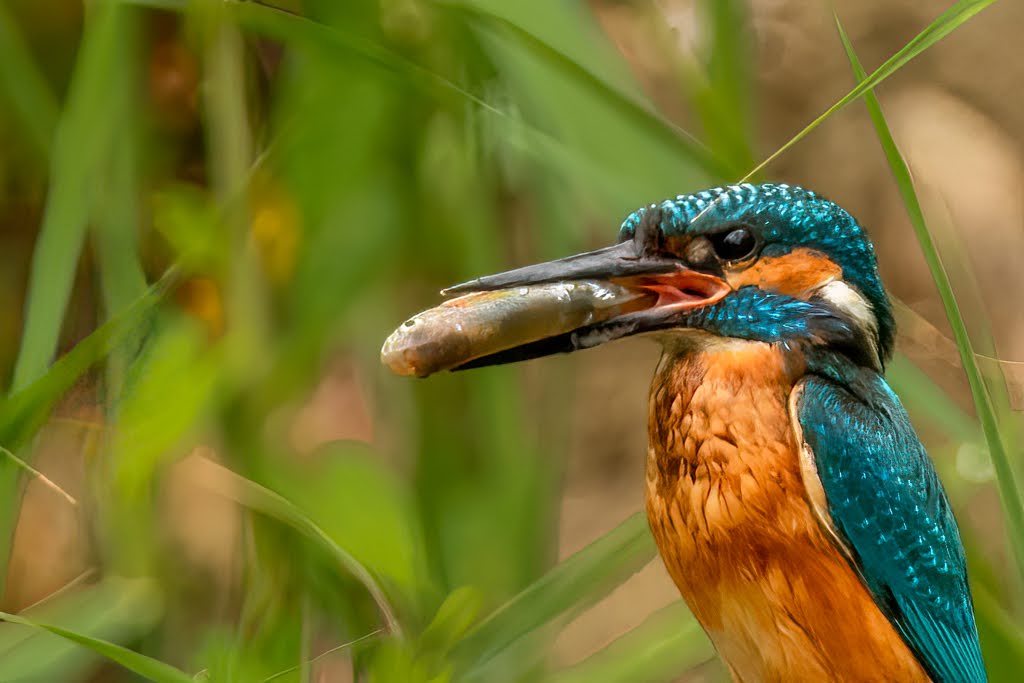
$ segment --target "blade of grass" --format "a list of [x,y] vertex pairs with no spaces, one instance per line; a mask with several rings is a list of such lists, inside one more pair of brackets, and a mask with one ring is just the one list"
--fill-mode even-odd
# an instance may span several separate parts
[[[490,113],[522,123],[513,116],[465,89],[441,74],[426,68],[384,45],[336,27],[328,27],[301,16],[257,3],[226,2],[225,6],[241,27],[286,43],[358,56],[429,89],[451,92]],[[727,177],[728,168],[689,133],[669,121],[645,104],[528,30],[498,15],[463,6],[459,11],[508,30],[522,43],[538,53],[627,116],[639,128],[645,130],[677,150],[682,157],[690,160],[711,175]],[[123,0],[132,4],[175,11],[185,10],[185,4],[171,0]]]
[[259,470],[260,481],[271,482],[278,495],[292,501],[308,517],[316,522],[326,534],[342,543],[348,554],[365,567],[388,589],[389,600],[398,610],[406,624],[425,622],[437,605],[431,600],[416,604],[416,598],[428,595],[433,587],[431,574],[414,499],[392,470],[384,466],[380,455],[363,444],[355,442],[339,442],[319,447],[317,451],[320,461],[315,469],[270,463]]
[[[17,616],[49,624],[60,624],[62,628],[92,637],[119,643],[132,642],[152,631],[162,617],[164,601],[150,580],[109,577],[97,583],[83,583],[88,578],[88,573],[81,575],[31,607],[21,610]],[[92,652],[50,633],[15,624],[0,624],[0,663],[3,681],[59,681],[80,680],[82,672],[94,668],[96,657]]]
[[290,501],[277,493],[253,481],[239,475],[207,459],[203,464],[210,469],[211,475],[203,479],[204,483],[220,494],[270,518],[275,519],[310,539],[315,543],[364,586],[377,605],[390,633],[402,638],[402,630],[383,588],[367,567],[358,561],[318,524]]
[[[133,335],[138,334],[140,328],[177,279],[176,270],[171,270],[130,307],[108,321],[79,343],[67,354],[51,366],[45,374],[18,393],[0,401],[0,444],[13,453],[21,449],[44,423],[53,407],[64,393],[93,365]],[[0,468],[0,566],[0,586],[4,583],[12,535],[17,517],[17,486],[21,469],[4,459]]]
[[103,2],[90,6],[66,106],[55,131],[49,191],[42,224],[34,252],[26,302],[25,322],[12,382],[12,391],[19,391],[45,373],[57,349],[64,314],[71,292],[91,206],[94,172],[111,146],[114,132],[121,121],[111,113],[112,74],[117,71],[119,26],[125,9],[116,3]]
[[0,4],[0,86],[32,145],[42,160],[48,159],[54,130],[58,119],[58,107],[57,100],[45,78],[36,66],[31,54],[10,14],[9,4]]
[[0,455],[8,459],[18,468],[25,472],[44,486],[63,498],[69,504],[75,507],[78,507],[78,501],[58,485],[36,469],[4,447],[0,446]]
[[269,683],[294,672],[299,671],[304,667],[309,667],[324,659],[329,657],[334,654],[356,645],[376,638],[384,633],[383,629],[379,629],[347,642],[328,649],[322,652],[309,660],[290,668],[278,672],[264,679],[262,683]]
[[[360,58],[389,72],[405,76],[415,83],[453,92],[480,108],[500,116],[510,115],[456,84],[440,74],[426,68],[384,45],[339,28],[326,26],[301,16],[259,4],[226,2],[226,8],[241,27],[258,34],[295,47],[317,50],[329,54]],[[126,4],[172,11],[183,12],[188,8],[186,3],[173,0],[121,0]]]
[[22,390],[0,402],[0,444],[13,451],[18,451],[42,425],[54,404],[87,370],[135,333],[177,282],[179,272],[172,268],[129,307],[103,324],[50,367],[46,373]]
[[[110,76],[114,85],[110,108],[113,116],[124,122],[118,132],[117,144],[112,148],[100,177],[97,199],[93,208],[93,242],[97,255],[105,316],[109,318],[123,310],[145,292],[147,282],[138,255],[138,223],[140,218],[138,174],[141,130],[137,108],[138,91],[137,84],[142,82],[138,9],[124,8],[124,19],[118,23],[116,38],[120,55]],[[125,344],[113,351],[106,365],[105,396],[111,409],[114,397],[118,396],[131,359],[137,354],[140,345]]]
[[[926,415],[933,427],[959,442],[980,443],[981,437],[977,422],[967,414],[923,371],[909,358],[901,353],[897,353],[886,368],[887,379],[897,390],[905,396],[904,401],[915,414]],[[910,396],[920,396],[921,400],[915,400]]]
[[579,609],[598,600],[652,560],[657,552],[643,513],[636,513],[610,532],[559,564],[469,631],[455,651],[467,663],[469,669],[494,657],[521,637],[534,631],[569,609]]
[[715,656],[714,649],[700,626],[682,603],[676,602],[650,615],[644,622],[576,665],[550,675],[546,680],[550,683],[630,683],[636,681],[657,683],[677,680],[681,673]]
[[192,676],[170,665],[111,642],[96,638],[57,626],[36,621],[18,615],[0,612],[0,620],[27,626],[54,634],[88,649],[155,683],[192,683]]
[[1008,614],[1002,601],[987,588],[976,584],[972,580],[972,592],[986,669],[992,681],[1007,681],[1016,680],[1024,666],[1024,641],[1019,624]]
[[[683,188],[699,187],[721,181],[722,175],[710,173],[625,116],[586,84],[554,63],[547,55],[532,48],[512,32],[490,22],[474,22],[469,25],[483,50],[485,58],[502,77],[501,93],[508,97],[517,111],[537,128],[548,131],[579,158],[594,162],[617,176],[625,202],[616,203],[583,184],[583,179],[569,175],[559,180],[567,186],[562,192],[586,207],[595,220],[612,222],[651,196],[674,196]],[[592,39],[580,24],[581,7],[573,3],[552,3],[541,0],[525,0],[517,5],[552,14],[555,24],[567,26],[563,39],[569,46]],[[541,171],[550,165],[541,158]]]
[[626,92],[599,73],[594,71],[526,27],[479,5],[459,4],[458,10],[480,21],[484,21],[509,31],[519,41],[546,61],[586,86],[630,120],[636,128],[645,130],[679,152],[682,157],[694,160],[705,172],[718,177],[730,177],[730,167],[720,159],[699,140],[690,133],[662,116],[651,105]]
[[909,42],[828,109],[749,172],[740,182],[745,182],[754,176],[834,114],[878,85],[909,62],[975,15],[993,3],[996,0],[961,0],[931,23]]
[[232,348],[226,357],[228,370],[240,377],[254,376],[265,362],[264,346],[268,335],[264,293],[265,283],[259,268],[255,244],[249,232],[251,223],[249,173],[254,157],[247,99],[247,76],[244,61],[242,35],[233,17],[228,16],[226,4],[198,4],[191,7],[191,15],[203,29],[203,56],[209,87],[204,90],[203,106],[207,121],[208,162],[214,192],[222,213],[222,225],[218,227],[224,231],[233,255],[224,274],[225,314],[231,323],[227,330],[226,343]]
[[[991,397],[983,379],[964,320],[934,239],[928,228],[908,167],[893,138],[878,101],[872,92],[865,90],[865,102],[922,251],[937,289],[952,330],[997,477],[997,484],[1008,528],[1009,541],[1015,561],[1019,581],[1024,583],[1024,506],[1011,461],[1003,442]],[[839,18],[835,15],[836,26],[857,80],[863,84],[867,78]]]
[[710,149],[726,161],[733,170],[729,177],[733,177],[755,163],[753,140],[753,95],[750,46],[753,42],[748,3],[741,0],[704,0],[699,4],[703,30],[708,37],[706,50],[702,50],[702,64],[682,69],[682,83],[692,107],[700,117],[702,130],[707,139]]
[[[965,316],[965,323],[982,376],[983,382],[988,390],[1002,437],[1005,451],[1011,454],[1021,453],[1021,438],[1024,433],[1024,413],[1014,410],[1009,376],[1002,371],[1010,366],[1001,367],[1001,362],[992,363],[999,355],[991,322],[987,316],[986,298],[969,259],[964,257],[968,252],[964,236],[957,228],[947,202],[943,199],[939,210],[929,220],[930,233],[941,254],[952,255],[943,262],[950,282],[955,283],[960,310]],[[1024,476],[1023,464],[1018,457],[1012,460],[1018,483]],[[955,348],[955,341],[948,344]]]
[[94,208],[95,221],[94,236],[101,266],[100,274],[106,312],[109,317],[123,310],[145,291],[146,281],[138,256],[139,189],[137,180],[139,151],[139,125],[140,113],[136,111],[138,94],[135,84],[141,83],[138,18],[135,8],[126,8],[122,21],[117,22],[115,39],[119,48],[119,56],[109,77],[114,84],[112,107],[115,118],[123,123],[118,130],[118,139],[104,170],[102,186],[98,192],[99,200]]

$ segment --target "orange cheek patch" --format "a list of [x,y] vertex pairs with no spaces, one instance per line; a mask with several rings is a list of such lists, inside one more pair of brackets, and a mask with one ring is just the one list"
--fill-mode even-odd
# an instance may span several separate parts
[[842,272],[840,267],[823,254],[806,248],[798,248],[787,254],[776,257],[764,257],[745,269],[727,274],[726,279],[734,289],[750,285],[792,296],[799,297],[832,279],[840,279]]

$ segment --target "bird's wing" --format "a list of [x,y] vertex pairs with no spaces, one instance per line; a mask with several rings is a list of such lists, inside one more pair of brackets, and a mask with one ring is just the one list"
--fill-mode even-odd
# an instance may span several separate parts
[[870,395],[864,401],[837,383],[812,375],[801,380],[793,394],[790,407],[798,438],[802,441],[804,479],[812,505],[861,576],[879,606],[936,682],[974,683],[986,680],[966,574],[964,553],[958,529],[945,494],[931,462],[917,436],[900,401],[879,375],[868,381]]

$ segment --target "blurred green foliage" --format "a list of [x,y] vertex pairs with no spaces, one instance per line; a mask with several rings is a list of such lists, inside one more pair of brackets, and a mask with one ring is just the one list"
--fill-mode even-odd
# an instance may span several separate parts
[[[79,41],[73,63],[46,59],[31,30],[40,17],[27,0],[0,5],[0,164],[17,169],[16,194],[40,199],[17,357],[0,357],[10,389],[0,404],[0,445],[31,464],[48,418],[74,394],[102,407],[79,512],[92,542],[89,577],[0,624],[0,666],[11,681],[89,680],[106,657],[103,680],[133,680],[127,670],[154,681],[308,681],[321,663],[341,658],[361,681],[668,681],[713,657],[708,641],[683,606],[671,606],[588,659],[559,671],[548,662],[549,645],[557,631],[651,560],[656,552],[640,514],[556,566],[557,501],[565,463],[571,364],[552,365],[544,377],[505,367],[414,382],[387,376],[377,365],[377,348],[398,320],[435,302],[438,288],[481,273],[590,248],[634,206],[746,175],[757,157],[748,7],[739,0],[701,2],[702,52],[679,70],[679,96],[694,112],[703,143],[658,113],[583,3],[398,0],[284,2],[277,8],[255,3],[146,0],[52,4]],[[188,454],[203,488],[244,511],[229,554],[238,558],[224,579],[195,573],[167,529],[167,491],[175,464]],[[980,540],[967,533],[985,653],[995,681],[1024,666],[1018,575],[982,558]],[[337,417],[352,439],[303,447],[291,429],[338,357],[344,359],[365,407]],[[943,448],[984,443],[978,425],[903,357],[890,375],[913,412],[941,433]],[[799,135],[796,141],[989,3],[962,1]],[[1021,513],[1008,452],[1015,452],[1013,417],[982,405],[979,414],[997,464],[1011,531]],[[7,567],[25,469],[8,457],[0,461],[0,567]],[[944,476],[959,506],[971,487]]]

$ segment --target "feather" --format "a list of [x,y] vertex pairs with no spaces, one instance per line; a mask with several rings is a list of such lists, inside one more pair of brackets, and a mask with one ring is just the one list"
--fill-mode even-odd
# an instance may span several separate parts
[[810,375],[796,385],[794,401],[798,434],[810,450],[828,508],[818,514],[842,544],[879,607],[903,637],[936,682],[976,683],[986,680],[967,580],[964,553],[955,519],[932,464],[897,397],[879,374],[862,369],[856,393],[832,380]]

